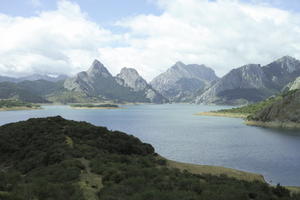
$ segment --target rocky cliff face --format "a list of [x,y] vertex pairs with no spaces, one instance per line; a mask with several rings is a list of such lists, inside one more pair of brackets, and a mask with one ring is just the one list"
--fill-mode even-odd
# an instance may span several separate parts
[[163,95],[168,98],[172,101],[178,102],[183,101],[188,101],[192,99],[194,94],[199,91],[203,90],[210,85],[210,83],[218,79],[213,70],[203,65],[198,65],[194,64],[186,65],[182,62],[178,62],[170,68],[165,72],[156,77],[151,82],[152,87],[158,91]]
[[263,67],[254,64],[243,66],[239,68],[232,70],[213,85],[207,90],[196,98],[196,103],[221,104],[242,104],[252,102],[256,102],[264,99],[268,97],[281,91],[289,82],[294,81],[297,76],[300,76],[300,61],[297,60],[291,57],[286,56],[273,62]]
[[195,99],[197,103],[220,104],[236,104],[243,103],[243,101],[256,101],[260,100],[270,94],[263,95],[262,91],[264,88],[264,81],[266,77],[260,65],[250,64],[251,65],[246,65],[236,69],[232,70],[201,95]]
[[124,68],[121,72],[117,77],[113,77],[103,64],[96,60],[95,60],[89,69],[90,70],[78,73],[75,77],[67,79],[64,84],[64,87],[69,90],[82,93],[89,97],[93,97],[105,100],[111,100],[131,102],[149,102],[162,103],[166,100],[159,94],[154,91],[151,91],[151,89],[147,83],[143,78],[139,76],[136,70],[132,69]]
[[139,91],[144,90],[149,86],[147,82],[141,77],[135,69],[131,68],[122,68],[120,73],[116,76],[116,80],[120,85],[131,88],[135,91]]
[[287,90],[292,91],[293,90],[300,89],[300,78],[299,76],[296,80],[290,83],[286,86],[285,91]]
[[140,76],[136,70],[132,68],[122,68],[121,71],[115,78],[118,84],[122,86],[131,88],[133,91],[138,92],[144,92],[146,96],[147,99],[154,103],[165,103],[169,101],[158,92],[152,88],[152,86],[148,84],[146,80]]

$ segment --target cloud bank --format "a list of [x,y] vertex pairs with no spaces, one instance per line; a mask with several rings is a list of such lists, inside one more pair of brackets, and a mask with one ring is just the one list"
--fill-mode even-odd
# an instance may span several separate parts
[[113,25],[124,28],[124,32],[117,34],[90,20],[88,14],[84,13],[77,4],[67,1],[59,1],[57,10],[40,12],[37,16],[26,18],[9,16],[0,14],[0,74],[13,75],[29,74],[34,72],[43,73],[61,73],[72,74],[85,69],[89,66],[93,59],[97,58],[102,62],[115,74],[123,67],[134,67],[146,78],[150,80],[159,73],[164,71],[178,60],[188,63],[205,64],[215,69],[218,75],[223,75],[231,69],[249,63],[258,63],[265,64],[284,55],[290,55],[300,59],[300,15],[257,3],[246,4],[236,0],[219,0],[215,1],[201,0],[157,0],[156,4],[164,11],[161,15],[140,15],[120,20]]

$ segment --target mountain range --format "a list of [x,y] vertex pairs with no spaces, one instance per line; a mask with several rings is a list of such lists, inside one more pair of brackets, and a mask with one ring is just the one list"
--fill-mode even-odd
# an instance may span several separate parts
[[263,66],[256,64],[249,64],[232,70],[221,78],[217,77],[214,70],[204,65],[192,64],[185,64],[181,62],[177,62],[167,70],[156,77],[149,84],[134,68],[122,68],[119,74],[113,76],[105,66],[99,61],[95,60],[87,71],[80,72],[73,77],[41,75],[35,74],[35,75],[19,78],[15,78],[0,76],[0,99],[7,99],[14,98],[30,102],[49,102],[74,103],[111,101],[116,102],[153,103],[184,102],[204,104],[228,104],[235,105],[246,104],[260,101],[271,96],[279,93],[289,86],[300,74],[300,61],[289,56],[285,56],[267,65]]
[[215,72],[210,68],[204,65],[191,64],[187,65],[181,62],[177,62],[176,64],[163,73],[154,78],[151,82],[152,87],[159,91],[162,95],[166,97],[172,102],[188,102],[192,100],[196,94],[200,93],[211,85],[215,81],[219,79],[215,74]]
[[195,103],[214,104],[243,104],[260,101],[275,94],[280,93],[283,88],[288,84],[296,79],[300,74],[300,61],[294,58],[286,56],[265,66],[261,66],[257,64],[251,64],[240,67],[232,70],[195,99]]
[[93,97],[97,98],[101,100],[110,100],[130,102],[141,102],[162,103],[166,103],[168,100],[150,86],[138,73],[135,69],[129,68],[123,68],[119,74],[115,77],[111,75],[111,74],[103,64],[96,59],[92,64],[88,71],[84,71],[79,73],[74,77],[66,79],[64,86],[67,90],[81,93],[89,97]]

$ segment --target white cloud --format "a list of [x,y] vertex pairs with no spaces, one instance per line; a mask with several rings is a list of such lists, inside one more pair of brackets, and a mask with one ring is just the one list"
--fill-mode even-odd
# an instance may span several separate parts
[[[112,55],[117,52],[125,57],[127,51],[139,58],[135,60],[137,65],[142,65],[152,68],[153,73],[147,77],[150,78],[155,74],[164,70],[177,60],[181,60],[186,63],[203,63],[214,68],[220,76],[227,72],[233,67],[238,67],[241,65],[249,63],[260,63],[265,64],[275,59],[285,55],[289,55],[300,58],[300,16],[286,11],[262,5],[241,3],[236,0],[220,0],[213,2],[205,0],[159,0],[158,3],[165,10],[161,16],[143,15],[121,21],[117,24],[127,27],[131,30],[128,34],[128,39],[129,47],[105,50],[106,54],[110,50]],[[110,63],[117,62],[107,58]],[[124,60],[121,56],[119,59]]]
[[98,54],[98,47],[110,44],[110,42],[116,40],[117,36],[112,35],[110,31],[105,30],[95,23],[89,21],[87,15],[81,11],[78,5],[65,1],[59,1],[57,10],[53,11],[42,12],[37,16],[28,18],[18,17],[11,17],[6,15],[0,14],[0,38],[1,42],[0,49],[0,73],[6,75],[14,75],[29,74],[34,72],[43,73],[48,73],[52,72],[59,73],[73,73],[86,68]]
[[236,0],[218,0],[213,2],[206,0],[157,0],[157,4],[164,10],[160,16],[150,15],[140,15],[118,21],[115,25],[125,27],[128,31],[120,35],[115,34],[90,21],[86,13],[83,13],[78,5],[67,1],[59,1],[58,9],[54,11],[41,12],[38,16],[29,18],[13,17],[5,15],[0,15],[0,74],[16,74],[38,72],[74,73],[87,68],[94,58],[99,58],[115,75],[123,66],[134,67],[145,77],[149,80],[159,73],[164,71],[178,60],[188,63],[194,63],[205,64],[215,69],[220,76],[234,67],[249,63],[260,63],[265,64],[284,55],[289,55],[300,58],[300,15],[265,5],[252,3],[246,4]]

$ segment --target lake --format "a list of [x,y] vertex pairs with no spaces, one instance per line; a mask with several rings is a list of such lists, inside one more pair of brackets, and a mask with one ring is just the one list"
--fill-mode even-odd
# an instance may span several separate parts
[[0,112],[0,124],[2,125],[10,122],[14,122],[34,117],[42,117],[59,115],[67,119],[86,121],[99,126],[105,126],[112,130],[120,130],[138,137],[144,142],[152,144],[158,153],[169,159],[189,163],[222,166],[252,172],[263,174],[266,180],[272,184],[276,184],[300,186],[300,135],[299,131],[291,131],[245,126],[242,119],[192,115],[198,112],[214,110],[225,108],[221,106],[209,106],[186,104],[177,104],[149,105],[128,105],[123,109],[92,109],[80,110],[72,109],[67,106],[44,106],[43,110],[10,111]]

